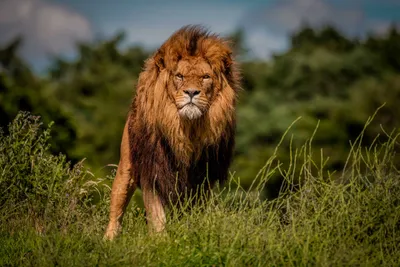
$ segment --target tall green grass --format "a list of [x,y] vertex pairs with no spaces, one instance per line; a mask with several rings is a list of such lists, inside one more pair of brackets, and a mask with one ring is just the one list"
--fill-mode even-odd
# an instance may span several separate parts
[[[250,191],[244,191],[237,184],[237,178],[233,177],[228,184],[213,191],[208,201],[177,214],[176,208],[170,209],[168,217],[167,234],[152,236],[148,235],[144,212],[140,205],[132,203],[124,219],[122,235],[113,242],[103,241],[102,237],[107,223],[109,199],[109,188],[104,181],[113,177],[113,173],[104,179],[97,179],[80,164],[71,168],[62,155],[54,156],[48,153],[49,128],[44,128],[37,118],[22,112],[10,126],[7,134],[0,135],[0,266],[235,266],[400,266],[400,174],[393,164],[393,157],[399,145],[397,132],[385,136],[385,142],[379,143],[379,139],[368,147],[361,147],[362,135],[353,143],[344,171],[333,173],[324,170],[324,151],[314,151],[312,147],[312,137],[302,148],[292,148],[290,166],[282,166],[275,153],[260,171]],[[285,178],[279,197],[273,200],[265,200],[262,196],[262,191],[271,176],[278,173]],[[322,159],[318,165],[314,161],[317,152]]]

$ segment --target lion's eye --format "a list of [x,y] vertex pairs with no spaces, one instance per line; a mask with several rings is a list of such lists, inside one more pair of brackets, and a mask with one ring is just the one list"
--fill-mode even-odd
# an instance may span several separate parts
[[176,75],[176,76],[179,80],[183,80],[183,75],[179,73],[177,74]]
[[203,76],[203,79],[210,79],[211,78],[210,75],[206,74]]

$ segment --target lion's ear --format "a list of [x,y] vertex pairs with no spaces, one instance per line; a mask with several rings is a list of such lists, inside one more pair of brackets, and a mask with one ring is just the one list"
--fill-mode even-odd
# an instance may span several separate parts
[[164,69],[165,67],[164,54],[165,54],[163,50],[159,49],[156,53],[153,58],[154,60],[155,65],[156,65],[159,70],[160,71]]
[[232,52],[227,42],[222,42],[218,40],[218,43],[215,39],[204,40],[202,49],[203,49],[204,56],[213,67],[219,71],[225,74],[229,75],[230,70],[233,63]]

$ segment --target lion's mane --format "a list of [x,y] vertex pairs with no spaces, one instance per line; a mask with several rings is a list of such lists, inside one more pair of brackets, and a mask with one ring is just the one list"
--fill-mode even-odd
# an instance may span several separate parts
[[[213,185],[217,180],[224,181],[227,177],[233,151],[236,119],[235,114],[235,104],[239,86],[239,73],[232,57],[232,52],[228,42],[216,35],[211,34],[200,26],[186,26],[176,32],[146,61],[144,69],[139,77],[136,94],[133,100],[128,120],[129,143],[133,178],[135,183],[140,187],[144,186],[155,190],[164,204],[178,200],[179,194],[188,192],[203,182],[205,177],[208,177],[209,184]],[[167,93],[167,89],[173,76],[172,74],[179,60],[189,57],[202,57],[209,63],[218,79],[213,88],[219,92],[211,104],[207,112],[199,119],[189,121],[180,118],[176,105]]]

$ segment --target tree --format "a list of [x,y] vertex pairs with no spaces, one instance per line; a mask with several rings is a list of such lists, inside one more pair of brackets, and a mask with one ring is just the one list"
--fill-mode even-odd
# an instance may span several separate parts
[[[48,124],[53,121],[53,137],[51,141],[51,151],[54,153],[67,152],[69,147],[74,146],[74,142],[76,135],[76,131],[71,120],[61,109],[57,102],[49,96],[48,89],[48,83],[34,75],[29,68],[17,54],[18,49],[22,43],[22,38],[17,38],[0,49],[0,126],[6,132],[7,126],[14,118],[20,110],[28,111],[35,115],[41,115],[43,123]],[[78,159],[67,153],[71,160],[78,160]]]

